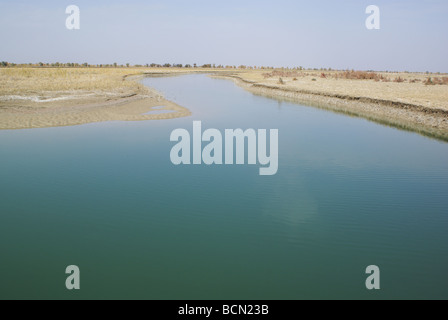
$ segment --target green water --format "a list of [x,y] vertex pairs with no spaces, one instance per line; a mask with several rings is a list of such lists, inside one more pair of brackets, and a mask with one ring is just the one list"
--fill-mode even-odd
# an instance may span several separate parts
[[[79,299],[133,298],[145,299],[361,299],[448,298],[448,144],[363,120],[312,108],[255,96],[225,80],[210,79],[203,74],[178,77],[145,79],[144,83],[161,91],[170,99],[190,109],[194,116],[173,120],[138,122],[112,122],[71,127],[9,131],[0,131],[0,298]],[[170,160],[170,133],[177,128],[191,129],[193,120],[201,120],[204,128],[229,129],[279,129],[279,170],[277,176],[258,176],[258,166],[173,166]],[[81,269],[81,291],[68,291],[65,287],[65,267],[76,264]],[[367,291],[365,268],[377,264],[381,270],[381,291]]]

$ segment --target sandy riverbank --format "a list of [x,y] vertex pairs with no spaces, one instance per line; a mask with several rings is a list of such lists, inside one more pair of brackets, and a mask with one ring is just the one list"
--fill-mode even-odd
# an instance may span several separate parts
[[[139,83],[143,73],[141,69],[43,69],[31,69],[0,69],[0,129],[17,129],[68,126],[107,121],[135,121],[169,119],[190,116],[191,112],[186,108],[166,100],[161,94]],[[177,69],[170,72],[175,74]]]
[[74,106],[67,103],[56,108],[46,108],[39,110],[30,109],[26,111],[22,110],[16,112],[13,110],[6,112],[0,112],[0,129],[19,129],[70,126],[97,122],[112,121],[130,121],[159,120],[170,119],[189,116],[192,113],[187,109],[162,98],[143,96],[137,96],[130,98],[125,98],[112,102],[85,104]]
[[448,85],[424,85],[429,75],[405,73],[396,74],[386,73],[382,75],[388,79],[396,79],[400,77],[404,82],[364,80],[336,79],[328,71],[323,79],[322,73],[305,71],[296,73],[290,77],[282,77],[281,84],[278,76],[268,76],[265,71],[250,71],[227,76],[219,75],[214,77],[231,79],[238,85],[254,94],[277,99],[282,99],[353,116],[365,118],[372,121],[404,130],[417,132],[423,135],[448,141]]

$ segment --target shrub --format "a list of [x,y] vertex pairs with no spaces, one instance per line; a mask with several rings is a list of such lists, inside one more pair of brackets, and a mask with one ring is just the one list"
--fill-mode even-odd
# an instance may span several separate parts
[[423,83],[426,85],[435,85],[435,83],[433,81],[431,77],[430,77]]
[[279,79],[279,84],[284,85],[285,83],[281,77]]
[[440,78],[437,77],[432,80],[432,84],[437,85],[447,85],[448,83],[448,79],[447,77],[441,78]]
[[339,74],[338,76],[345,79],[356,80],[371,80],[380,79],[383,77],[382,76],[374,72],[370,72],[358,71],[351,70],[353,71],[346,71]]
[[275,70],[270,73],[267,73],[263,74],[263,76],[266,80],[266,78],[277,77],[285,77],[283,78],[292,77],[299,77],[304,75],[296,71],[281,71]]
[[394,79],[394,82],[398,83],[402,83],[406,81],[405,80],[399,76],[399,77]]

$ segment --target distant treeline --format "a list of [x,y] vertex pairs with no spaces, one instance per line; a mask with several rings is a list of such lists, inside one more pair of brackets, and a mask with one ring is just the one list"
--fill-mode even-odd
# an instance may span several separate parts
[[2,61],[0,64],[0,68],[13,67],[19,67],[26,68],[24,67],[61,68],[192,68],[213,69],[217,69],[268,70],[299,71],[309,71],[332,72],[349,72],[352,74],[359,75],[359,73],[372,73],[376,72],[393,73],[419,73],[444,75],[448,73],[434,72],[420,72],[398,71],[376,71],[372,70],[362,71],[356,71],[353,69],[343,69],[341,70],[329,68],[318,68],[290,67],[282,67],[284,68],[265,66],[248,66],[244,65],[236,66],[225,65],[207,64],[202,65],[194,64],[181,64],[171,63],[160,64],[154,63],[142,65],[141,64],[131,65],[130,63],[122,64],[115,63],[111,64],[104,64],[74,63],[62,63],[58,62],[54,63],[42,63],[44,62],[35,63],[19,64]]
[[79,68],[83,67],[108,68],[171,68],[203,68],[226,69],[274,69],[274,67],[267,67],[247,66],[243,65],[237,66],[209,64],[200,65],[194,64],[175,64],[177,63],[169,64],[171,63],[160,64],[154,63],[142,65],[139,64],[135,65],[131,65],[130,63],[124,64],[112,63],[114,64],[105,64],[73,63],[62,63],[58,62],[54,63],[45,63],[41,62],[37,63],[19,64],[11,63],[4,61],[0,62],[0,67],[68,67],[66,68],[75,67]]
[[197,64],[181,64],[171,63],[160,64],[154,63],[142,65],[141,64],[131,65],[130,63],[124,64],[112,63],[114,64],[99,64],[79,63],[62,63],[58,62],[54,63],[44,63],[42,62],[36,63],[18,64],[2,61],[4,62],[0,62],[0,67],[48,67],[53,68],[57,67],[74,68],[145,68],[187,68],[218,69],[225,69],[270,70],[278,69],[287,70],[309,70],[332,71],[331,67],[330,69],[321,68],[307,69],[303,67],[287,68],[279,68],[268,66],[250,66],[242,65],[238,66],[210,64],[199,65]]
[[130,68],[187,68],[218,69],[263,70],[276,70],[274,69],[301,71],[304,70],[327,71],[334,71],[330,68],[306,68],[302,67],[284,68],[279,68],[267,66],[248,66],[244,65],[236,66],[226,65],[206,64],[202,65],[194,64],[181,64],[171,63],[160,64],[154,63],[142,65],[140,64],[132,65],[128,63],[126,64],[120,64],[116,63],[110,64],[68,63],[43,63],[41,62],[37,63],[19,64],[4,62],[4,61],[0,63],[0,67],[52,67],[81,68]]

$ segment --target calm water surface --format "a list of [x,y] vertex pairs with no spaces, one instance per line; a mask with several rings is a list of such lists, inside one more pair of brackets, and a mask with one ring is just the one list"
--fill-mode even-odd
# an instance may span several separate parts
[[[255,96],[225,80],[210,79],[202,74],[178,77],[145,79],[144,83],[162,92],[166,97],[191,110],[194,116],[181,119],[139,122],[114,122],[59,128],[7,131],[0,132],[0,298],[50,298],[239,299],[290,299],[317,298],[360,299],[413,298],[448,298],[448,144],[363,120],[308,107]],[[258,166],[172,166],[169,155],[173,144],[168,140],[173,129],[180,128],[191,130],[193,120],[201,120],[203,128],[232,129],[279,129],[279,172],[274,177],[258,176]],[[65,267],[74,264],[81,268],[81,291],[70,292],[65,289]],[[370,292],[365,289],[365,268],[377,264],[381,269],[381,291]]]

